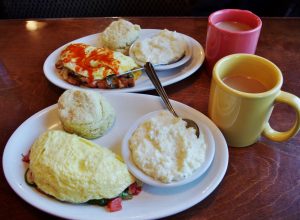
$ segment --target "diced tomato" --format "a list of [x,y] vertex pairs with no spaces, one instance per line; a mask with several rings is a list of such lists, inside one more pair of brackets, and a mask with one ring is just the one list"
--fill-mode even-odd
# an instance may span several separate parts
[[142,187],[140,186],[135,182],[129,186],[128,192],[132,195],[138,195],[141,191]]
[[110,200],[107,205],[107,209],[111,212],[113,212],[118,211],[122,209],[122,199],[119,197],[116,198],[111,200]]
[[23,156],[22,159],[23,162],[28,163],[30,162],[30,149],[26,155],[21,155]]

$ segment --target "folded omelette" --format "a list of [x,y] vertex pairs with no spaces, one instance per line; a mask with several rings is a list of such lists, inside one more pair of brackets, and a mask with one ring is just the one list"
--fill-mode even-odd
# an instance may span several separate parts
[[34,182],[40,190],[60,200],[75,203],[83,203],[93,199],[112,198],[117,196],[135,181],[134,177],[130,174],[125,163],[123,163],[119,157],[108,149],[100,146],[92,142],[75,135],[66,133],[65,131],[54,130],[43,133],[34,143],[30,152],[30,159],[29,168],[32,173]]

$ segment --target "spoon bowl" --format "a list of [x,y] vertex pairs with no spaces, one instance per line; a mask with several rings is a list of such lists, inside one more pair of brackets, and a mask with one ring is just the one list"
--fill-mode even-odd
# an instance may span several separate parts
[[195,133],[198,138],[200,134],[198,125],[193,120],[189,119],[182,118],[184,119],[181,119],[187,123],[186,126],[187,128],[191,127],[195,129]]

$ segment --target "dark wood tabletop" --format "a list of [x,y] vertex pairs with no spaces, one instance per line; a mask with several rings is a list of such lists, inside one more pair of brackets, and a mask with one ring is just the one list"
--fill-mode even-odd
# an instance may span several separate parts
[[[209,196],[199,203],[186,210],[168,217],[168,219],[300,219],[300,133],[289,141],[282,143],[275,143],[262,137],[256,144],[243,148],[236,148],[228,147],[229,153],[229,162],[227,172],[219,185]],[[103,31],[115,18],[89,18],[85,19],[52,19],[38,20],[38,27],[34,31],[29,29],[27,20],[0,20],[0,129],[1,133],[0,144],[2,153],[9,138],[20,124],[35,113],[57,102],[58,98],[64,90],[54,85],[47,80],[43,72],[43,64],[48,55],[56,49],[68,42],[81,37]],[[294,94],[300,97],[300,18],[262,18],[263,26],[256,53],[274,62],[282,71],[284,79],[283,90]],[[202,65],[194,74],[179,82],[165,87],[170,98],[190,106],[207,115],[210,81],[210,77]],[[176,18],[154,17],[141,18],[131,17],[126,19],[139,25],[143,28],[148,28],[176,30],[192,37],[205,47],[207,18],[185,17]],[[4,176],[3,169],[1,169],[0,184],[0,219],[53,219],[54,217],[41,211],[26,203],[11,189]],[[286,105],[279,104],[276,105],[271,118],[271,125],[278,130],[285,130],[291,126],[296,114]],[[155,90],[142,93],[157,95]]]

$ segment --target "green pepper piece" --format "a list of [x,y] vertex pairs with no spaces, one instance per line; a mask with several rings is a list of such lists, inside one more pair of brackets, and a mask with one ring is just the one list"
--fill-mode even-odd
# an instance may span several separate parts
[[127,192],[129,191],[123,191],[120,195],[120,196],[122,199],[123,200],[129,200],[133,198],[133,196],[132,195]]
[[28,167],[27,170],[25,172],[24,177],[26,184],[27,184],[32,187],[36,187],[36,184],[32,181],[34,180],[30,179],[30,178],[29,174],[30,175],[29,171],[30,171]]
[[90,204],[102,206],[106,206],[108,202],[108,199],[103,199],[105,198],[101,199],[96,199],[90,200],[86,203]]

